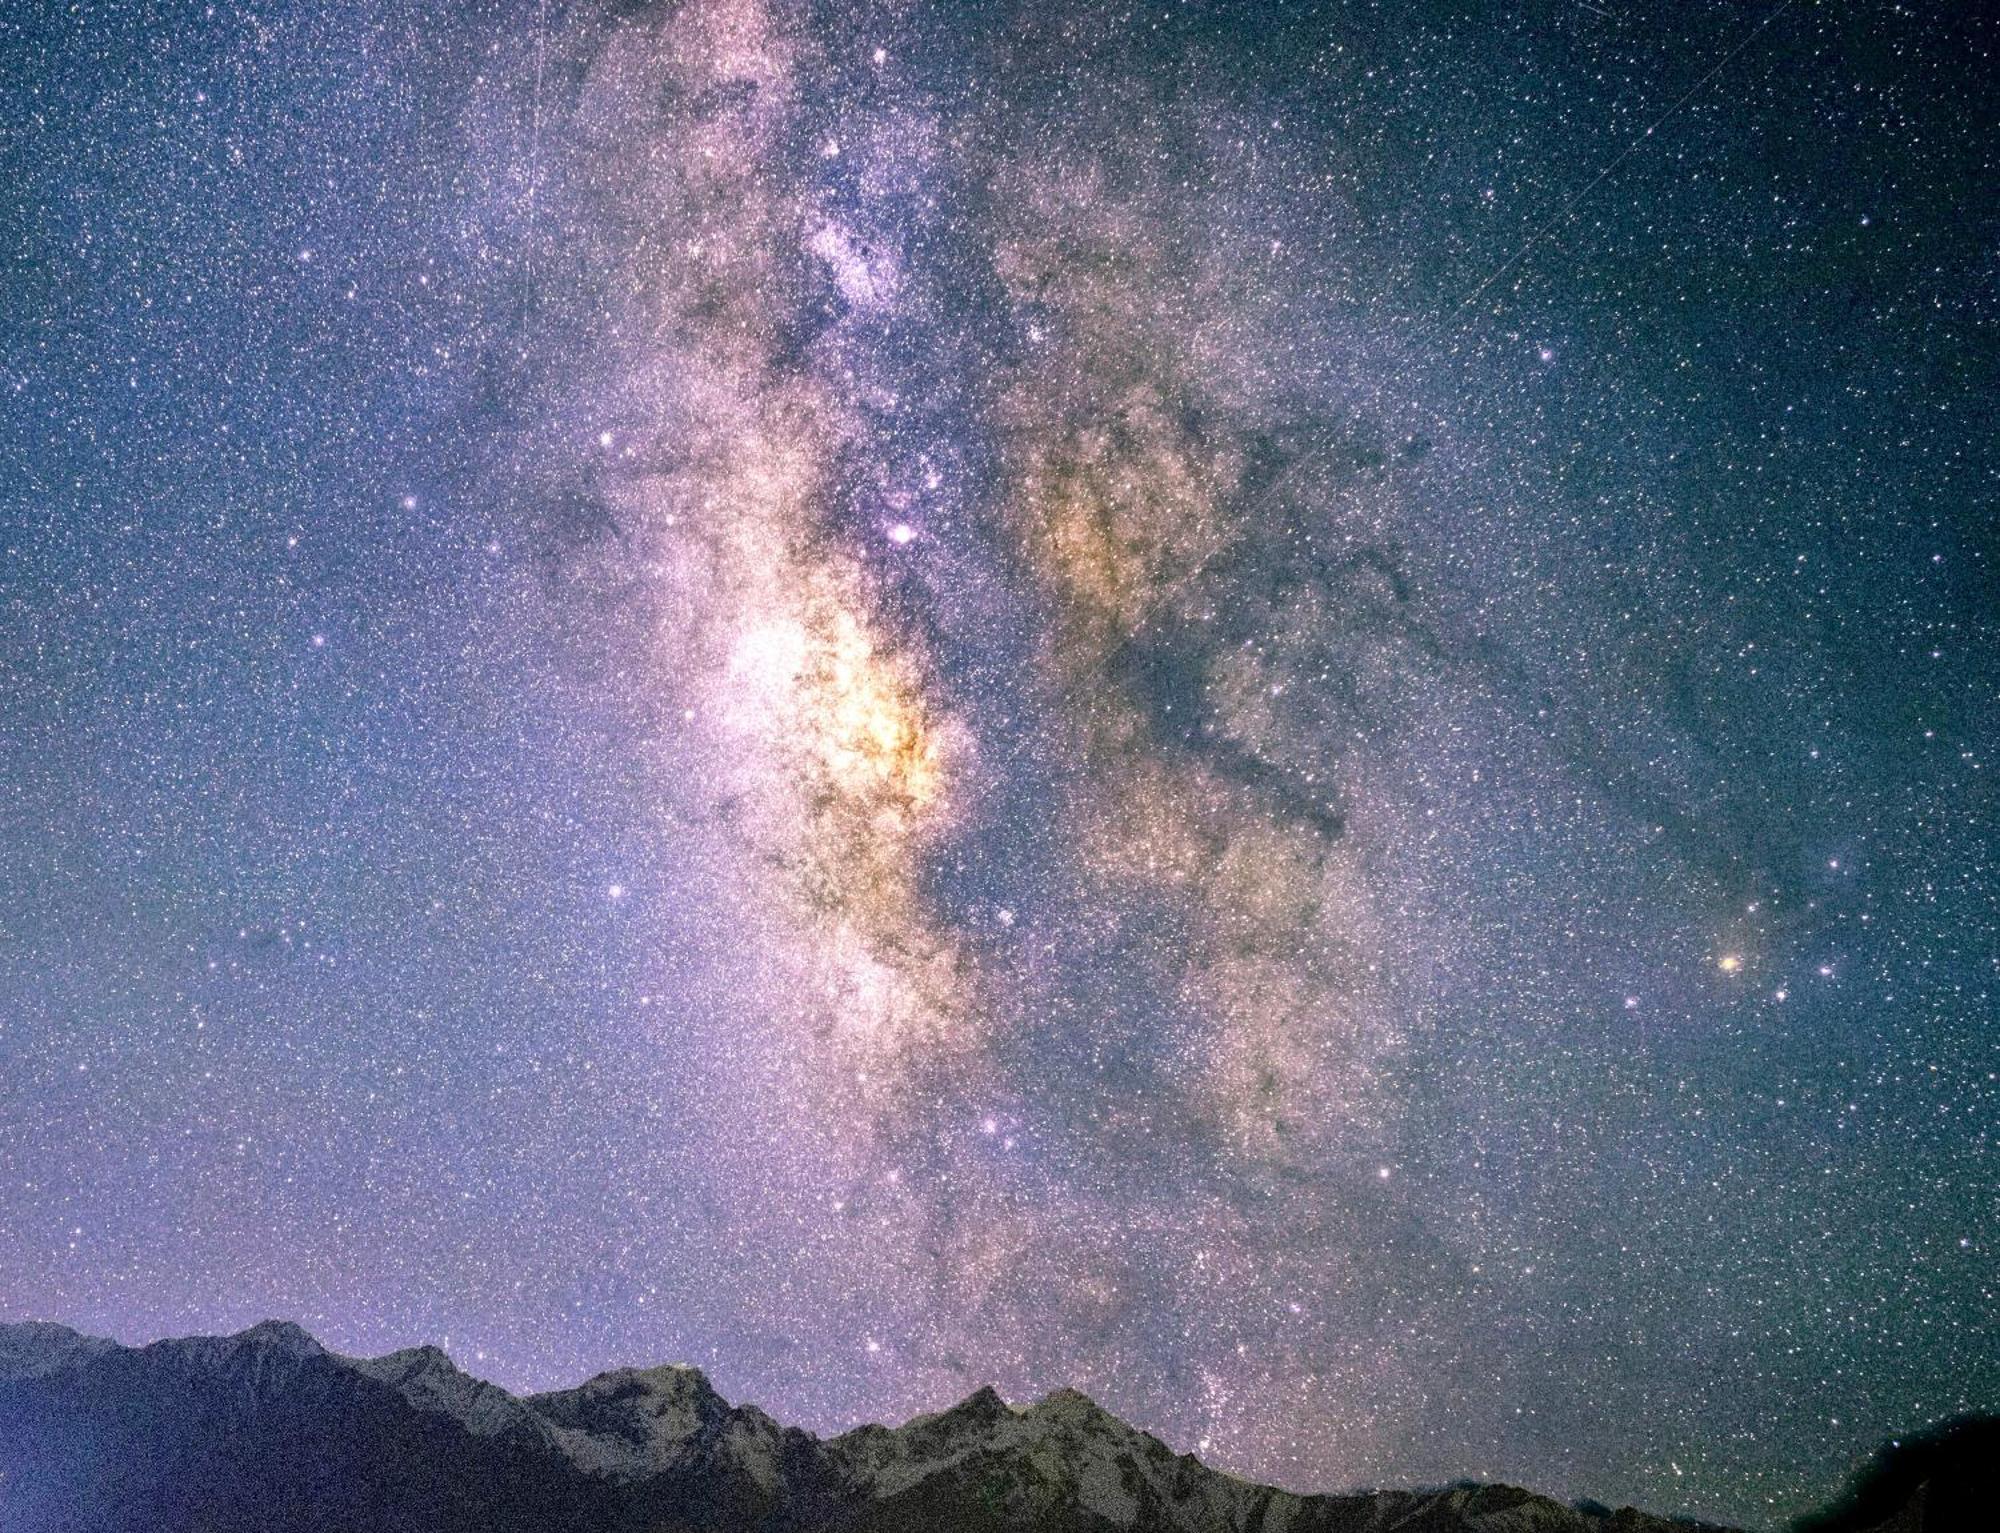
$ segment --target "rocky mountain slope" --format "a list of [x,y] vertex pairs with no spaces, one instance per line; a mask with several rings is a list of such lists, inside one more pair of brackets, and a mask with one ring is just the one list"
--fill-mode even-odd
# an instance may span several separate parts
[[[234,1336],[185,1338],[132,1349],[47,1324],[0,1326],[0,1528],[17,1533],[569,1533],[805,1533],[1392,1533],[1685,1533],[1687,1526],[1627,1510],[1609,1514],[1575,1509],[1509,1486],[1306,1497],[1238,1481],[1174,1451],[1069,1390],[1020,1409],[989,1390],[897,1428],[870,1426],[824,1441],[722,1400],[699,1371],[683,1367],[614,1370],[573,1389],[519,1398],[462,1372],[434,1347],[359,1360],[330,1353],[297,1326],[269,1321]],[[1919,1509],[1905,1528],[1934,1533]]]

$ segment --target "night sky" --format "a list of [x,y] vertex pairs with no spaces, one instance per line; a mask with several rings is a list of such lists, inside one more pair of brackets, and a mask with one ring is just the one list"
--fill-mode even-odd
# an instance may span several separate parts
[[2000,1032],[1997,29],[1970,7],[1865,3],[1070,5],[74,4],[22,0],[0,24],[0,1310],[134,1341],[293,1317],[343,1352],[440,1341],[466,1369],[523,1390],[619,1365],[691,1360],[727,1395],[819,1431],[941,1407],[989,1381],[1016,1400],[1069,1384],[1211,1464],[1304,1489],[1484,1477],[1768,1527],[1827,1497],[1867,1449],[1961,1410],[1998,1407]]

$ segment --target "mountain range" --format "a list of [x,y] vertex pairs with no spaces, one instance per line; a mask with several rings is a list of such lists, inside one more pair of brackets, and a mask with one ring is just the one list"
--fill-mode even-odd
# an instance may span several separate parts
[[[267,1321],[233,1336],[172,1339],[134,1349],[47,1323],[0,1325],[0,1528],[12,1533],[614,1533],[1344,1533],[1686,1533],[1696,1525],[1628,1510],[1569,1505],[1503,1484],[1308,1496],[1249,1483],[1202,1465],[1067,1389],[1018,1407],[985,1388],[949,1409],[895,1427],[867,1426],[824,1440],[723,1399],[696,1368],[614,1369],[575,1388],[520,1397],[462,1372],[435,1346],[365,1360],[334,1354],[292,1323]],[[1904,1454],[1815,1523],[1815,1533],[1933,1533],[1994,1524],[1959,1519],[1996,1504],[1983,1478],[1997,1446],[1986,1422],[1979,1442]]]

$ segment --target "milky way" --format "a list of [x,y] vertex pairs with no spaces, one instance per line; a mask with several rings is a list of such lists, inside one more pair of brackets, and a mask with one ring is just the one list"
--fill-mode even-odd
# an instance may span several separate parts
[[615,1364],[694,1360],[730,1395],[819,1430],[931,1410],[991,1381],[1013,1399],[1068,1385],[1228,1470],[1308,1488],[1482,1477],[1768,1526],[1822,1498],[1876,1441],[2000,1399],[1992,1319],[1995,963],[1992,142],[1975,128],[1977,24],[1708,6],[1658,22],[1561,4],[1488,18],[1443,7],[849,7],[695,0],[681,4],[35,15],[5,24],[4,80],[32,105],[10,131],[0,649],[7,828],[0,854],[0,1308],[131,1339],[289,1316],[351,1352],[436,1340],[482,1377],[540,1388]]

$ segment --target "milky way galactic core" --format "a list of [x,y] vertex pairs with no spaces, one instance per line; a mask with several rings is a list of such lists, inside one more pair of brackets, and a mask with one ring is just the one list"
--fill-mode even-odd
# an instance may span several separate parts
[[468,1370],[525,1390],[623,1363],[697,1362],[725,1394],[822,1431],[939,1408],[989,1381],[1012,1399],[1071,1385],[1209,1463],[1303,1489],[1501,1477],[1572,1495],[1769,1526],[1825,1497],[1879,1441],[2000,1400],[1995,1304],[1996,698],[1993,27],[1973,16],[1829,5],[1238,5],[384,4],[362,7],[27,4],[0,21],[7,268],[0,324],[0,1309],[132,1340],[292,1317],[350,1353],[440,1340]]

